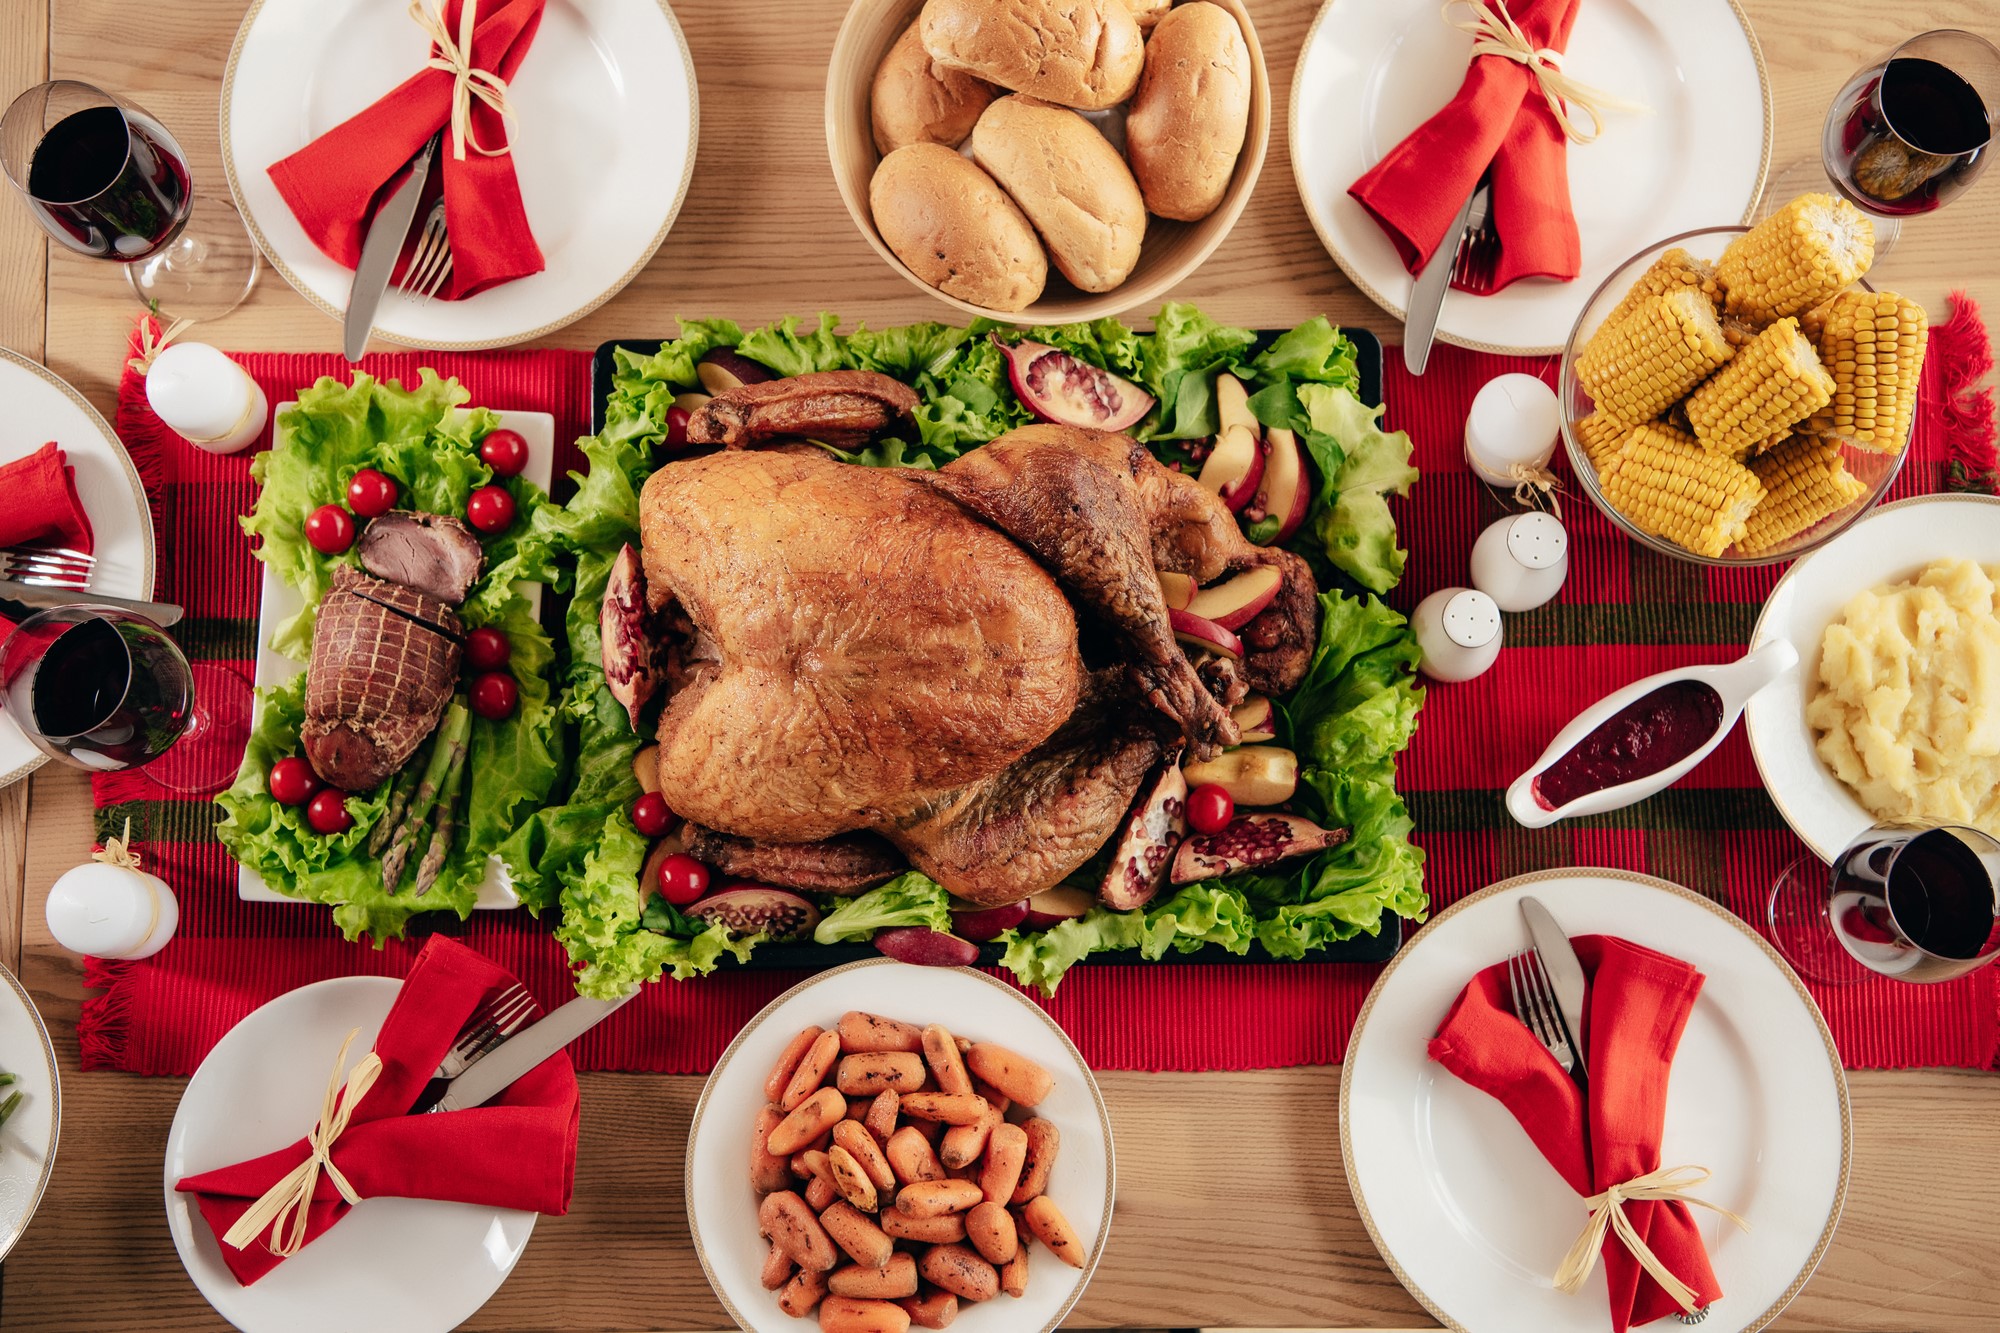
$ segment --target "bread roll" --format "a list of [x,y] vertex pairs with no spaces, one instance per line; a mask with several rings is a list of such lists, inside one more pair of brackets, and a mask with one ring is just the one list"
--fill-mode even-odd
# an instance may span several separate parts
[[1085,292],[1108,292],[1124,281],[1138,261],[1146,222],[1145,207],[1135,180],[1115,148],[1091,123],[1074,111],[1017,94],[996,99],[980,117],[971,135],[973,157],[1008,193],[1037,229],[1056,266],[1073,285]]
[[874,143],[884,156],[909,143],[930,142],[956,147],[964,141],[997,90],[989,84],[962,71],[937,69],[922,44],[917,23],[913,21],[888,51],[875,73],[871,89],[871,113]]
[[1234,15],[1214,3],[1198,0],[1172,9],[1154,29],[1146,48],[1145,71],[1127,113],[1127,154],[1149,210],[1164,218],[1192,221],[1205,217],[1221,203],[1245,139],[1250,106],[1252,71],[1248,48]]
[[1144,39],[1127,0],[927,0],[920,18],[922,43],[933,59],[948,68],[963,70],[992,83],[1057,104],[1087,110],[1105,109],[1127,100],[1137,83],[1144,63]]
[[1125,0],[1142,32],[1149,32],[1166,14],[1172,6],[1173,0]]
[[960,300],[997,310],[1014,311],[1029,305],[1040,295],[1046,281],[1047,257],[1029,222],[1013,201],[983,170],[951,149],[934,143],[916,143],[894,150],[879,163],[870,184],[870,204],[876,227],[893,253],[924,282]]

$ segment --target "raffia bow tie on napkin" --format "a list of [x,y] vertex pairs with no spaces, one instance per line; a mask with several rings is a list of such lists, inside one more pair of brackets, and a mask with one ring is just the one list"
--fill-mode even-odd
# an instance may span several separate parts
[[1462,4],[1473,16],[1455,24],[1476,38],[1465,77],[1454,99],[1401,142],[1350,188],[1349,194],[1378,222],[1413,276],[1421,271],[1485,172],[1491,167],[1491,225],[1498,239],[1499,256],[1488,291],[1496,291],[1525,276],[1572,280],[1580,269],[1580,243],[1570,201],[1566,156],[1568,141],[1589,142],[1601,129],[1600,109],[1637,110],[1635,106],[1583,85],[1562,72],[1561,61],[1580,0],[1454,0],[1444,6],[1447,20]]
[[435,936],[419,954],[370,1052],[349,1070],[345,1043],[335,1064],[320,1115],[302,1141],[252,1160],[182,1179],[175,1188],[192,1195],[219,1241],[224,1261],[241,1284],[251,1284],[331,1227],[359,1200],[379,1196],[434,1199],[560,1215],[567,1210],[573,1184],[579,1113],[578,1085],[567,1053],[554,1054],[485,1106],[447,1113],[406,1115],[468,1018],[488,995],[514,983],[512,975],[467,947]]
[[[429,64],[386,96],[270,168],[270,177],[309,237],[328,257],[351,269],[358,263],[370,220],[404,177],[410,162],[433,135],[448,129],[440,167],[420,206],[427,211],[441,188],[452,257],[451,274],[436,295],[453,300],[544,269],[546,262],[529,228],[509,147],[513,117],[505,91],[534,39],[546,0],[415,0],[410,14],[432,41]],[[406,263],[422,227],[413,227],[399,266]]]
[[[48,443],[31,455],[0,466],[0,494],[7,498],[0,506],[0,548],[40,545],[66,548],[89,554],[93,548],[93,536],[89,520],[76,491],[74,469],[57,443]],[[0,613],[0,638],[12,631],[13,622]]]
[[1721,1295],[1689,1204],[1710,1208],[1742,1226],[1743,1220],[1688,1193],[1710,1177],[1701,1167],[1660,1168],[1660,1146],[1671,1063],[1703,978],[1691,965],[1613,936],[1578,936],[1572,942],[1589,980],[1583,1019],[1589,1099],[1513,1012],[1506,998],[1505,963],[1478,972],[1461,992],[1429,1047],[1429,1056],[1462,1080],[1496,1098],[1514,1115],[1542,1155],[1582,1197],[1592,1215],[1554,1279],[1559,1290],[1575,1291],[1586,1281],[1600,1251],[1604,1260],[1612,1321],[1617,1333],[1672,1313],[1704,1309]]

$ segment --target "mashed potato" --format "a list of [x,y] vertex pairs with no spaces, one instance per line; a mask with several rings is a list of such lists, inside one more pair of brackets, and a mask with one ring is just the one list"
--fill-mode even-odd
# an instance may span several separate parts
[[1861,593],[1824,632],[1818,684],[1806,709],[1819,755],[1873,815],[1884,820],[1913,819],[1970,825],[2000,838],[2000,613],[1995,583],[2000,567],[1985,568],[1966,560],[1938,560],[1915,580]]

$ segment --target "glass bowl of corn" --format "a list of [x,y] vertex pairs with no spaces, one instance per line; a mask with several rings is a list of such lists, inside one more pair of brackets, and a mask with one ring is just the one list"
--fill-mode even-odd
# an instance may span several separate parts
[[1629,259],[1593,293],[1573,327],[1562,357],[1559,393],[1563,434],[1572,469],[1593,503],[1634,540],[1670,556],[1711,566],[1760,565],[1794,558],[1830,540],[1876,504],[1899,472],[1910,441],[1927,330],[1925,312],[1915,301],[1869,287],[1864,276],[1873,255],[1872,224],[1837,195],[1803,195],[1755,227],[1717,226],[1669,237]]

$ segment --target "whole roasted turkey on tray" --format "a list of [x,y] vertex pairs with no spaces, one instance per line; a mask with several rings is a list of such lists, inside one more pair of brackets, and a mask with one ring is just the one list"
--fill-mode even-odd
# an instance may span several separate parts
[[[1125,435],[1053,424],[1018,428],[932,473],[837,462],[809,439],[854,443],[905,418],[917,403],[909,388],[886,376],[851,371],[797,376],[720,394],[693,414],[688,438],[723,450],[666,464],[642,488],[640,552],[622,552],[602,606],[606,678],[638,725],[649,696],[667,691],[657,728],[660,795],[690,822],[687,849],[725,873],[825,892],[857,891],[912,865],[974,904],[1005,905],[1059,883],[1146,811],[1141,792],[1177,779],[1182,751],[1204,758],[1239,740],[1229,709],[1252,689],[1277,696],[1299,683],[1316,642],[1317,586],[1298,556],[1249,543],[1219,498]],[[1187,653],[1173,635],[1158,575],[1183,572],[1203,583],[1260,564],[1280,567],[1282,590],[1242,631],[1243,659]],[[1159,887],[1165,868],[1146,864],[1133,885],[1113,906],[1136,906]]]

